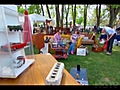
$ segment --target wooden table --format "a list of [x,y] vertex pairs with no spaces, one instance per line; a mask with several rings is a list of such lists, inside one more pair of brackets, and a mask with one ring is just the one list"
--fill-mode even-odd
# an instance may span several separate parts
[[[38,54],[36,55],[35,56],[35,62],[20,75],[15,79],[7,78],[0,78],[0,85],[45,85],[45,80],[49,72],[57,60],[55,59],[54,58],[51,54]],[[64,69],[63,76],[61,83],[61,85],[80,85],[70,74],[67,70],[66,72],[66,69]]]

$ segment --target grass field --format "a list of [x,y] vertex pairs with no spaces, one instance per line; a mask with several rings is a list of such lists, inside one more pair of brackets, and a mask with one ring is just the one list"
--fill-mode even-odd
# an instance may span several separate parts
[[[120,69],[119,71],[120,67],[120,47],[118,46],[114,46],[113,48],[113,52],[111,56],[106,55],[106,53],[104,52],[98,53],[92,52],[92,46],[90,45],[86,45],[88,48],[90,53],[86,56],[69,55],[68,59],[64,60],[65,59],[61,60],[58,60],[59,62],[63,62],[65,65],[65,69],[69,72],[72,67],[76,67],[77,65],[78,64],[79,64],[81,68],[86,68],[87,72],[87,74],[89,85],[120,85]],[[34,46],[34,52],[37,53],[39,52],[35,49],[35,48]]]
[[106,55],[106,53],[104,52],[100,53],[96,53],[91,51],[91,46],[88,46],[90,53],[86,56],[80,56],[74,55],[70,55],[67,60],[59,60],[59,61],[64,63],[65,64],[65,68],[70,72],[71,67],[76,67],[77,63],[78,64],[82,67],[80,68],[86,68],[87,72],[88,79],[89,85],[120,85],[120,79],[119,77],[120,73],[119,68],[120,70],[120,59],[119,61],[120,55],[120,47],[116,46],[113,50],[113,54],[110,56]]

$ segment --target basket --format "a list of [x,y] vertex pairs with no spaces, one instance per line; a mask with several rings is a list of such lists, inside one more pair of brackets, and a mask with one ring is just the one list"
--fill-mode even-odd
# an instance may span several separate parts
[[92,46],[92,51],[95,52],[103,52],[103,47],[97,46],[99,45],[96,45]]

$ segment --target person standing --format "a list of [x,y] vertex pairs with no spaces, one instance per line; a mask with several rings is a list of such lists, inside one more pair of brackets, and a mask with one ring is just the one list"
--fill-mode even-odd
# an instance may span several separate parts
[[113,44],[116,34],[116,30],[110,27],[106,27],[108,26],[104,27],[102,30],[102,33],[106,33],[107,34],[107,38],[106,42],[108,42],[108,45],[106,50],[107,52],[106,53],[107,55],[111,55],[113,46]]
[[117,34],[120,34],[120,21],[119,19],[117,26],[116,25],[116,30]]
[[52,34],[53,32],[54,22],[51,20],[49,24],[49,30],[50,28],[49,34]]
[[97,25],[94,26],[94,31],[97,32]]

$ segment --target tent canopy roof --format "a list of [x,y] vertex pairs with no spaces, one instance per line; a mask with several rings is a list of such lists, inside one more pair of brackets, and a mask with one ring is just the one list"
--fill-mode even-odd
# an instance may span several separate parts
[[[53,20],[51,21],[56,22],[52,19],[48,18],[48,17],[37,14],[30,14],[28,15],[31,21],[46,22],[46,20]],[[24,14],[19,14],[19,20],[22,24],[24,21]]]
[[44,16],[42,16],[38,14],[29,14],[29,17],[34,21],[46,22],[46,20],[53,20]]

